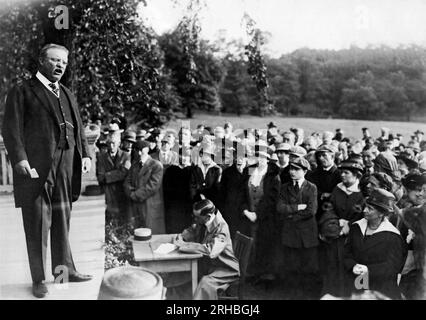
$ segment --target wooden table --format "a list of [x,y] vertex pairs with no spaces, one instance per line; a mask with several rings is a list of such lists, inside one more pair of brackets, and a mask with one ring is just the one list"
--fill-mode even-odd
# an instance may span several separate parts
[[133,249],[135,261],[142,267],[152,270],[152,271],[162,273],[173,272],[190,271],[192,279],[192,291],[195,292],[198,282],[198,267],[197,260],[202,257],[202,254],[197,254],[183,253],[176,250],[166,254],[158,254],[154,252],[162,243],[172,243],[172,240],[177,234],[162,234],[160,235],[152,235],[152,239],[145,241],[137,241],[132,238]]

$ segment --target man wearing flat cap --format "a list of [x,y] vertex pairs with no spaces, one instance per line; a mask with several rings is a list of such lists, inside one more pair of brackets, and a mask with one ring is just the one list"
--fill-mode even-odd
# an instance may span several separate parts
[[335,163],[335,156],[338,150],[334,146],[330,145],[323,145],[316,150],[315,155],[317,161],[318,167],[307,175],[306,179],[315,184],[317,188],[318,192],[318,205],[319,207],[318,218],[320,217],[322,205],[324,201],[328,200],[333,190],[341,180],[341,176],[339,172]]
[[106,211],[105,212],[105,226],[112,222],[121,224],[128,221],[128,200],[124,193],[123,183],[131,166],[130,154],[120,149],[120,135],[114,135],[109,137],[107,141],[108,151],[105,153],[99,153],[97,159],[96,174],[99,184],[105,192]]
[[131,213],[134,223],[135,228],[142,227],[150,228],[153,234],[161,234],[165,233],[164,202],[161,188],[163,176],[163,165],[159,161],[152,158],[149,154],[149,142],[145,141],[137,141],[134,146],[135,150],[139,153],[139,161],[133,163],[125,180],[124,185],[125,194],[130,199]]
[[281,245],[284,261],[280,269],[284,271],[283,275],[287,284],[290,289],[292,298],[297,299],[308,298],[318,272],[317,247],[319,243],[318,238],[318,231],[315,216],[317,212],[317,189],[315,185],[305,179],[305,174],[310,168],[309,162],[305,159],[301,157],[293,159],[290,163],[290,174],[292,181],[282,185],[277,205],[277,213],[281,224]]
[[127,153],[131,154],[133,144],[136,142],[136,132],[132,130],[126,130],[124,133],[120,147],[120,149]]

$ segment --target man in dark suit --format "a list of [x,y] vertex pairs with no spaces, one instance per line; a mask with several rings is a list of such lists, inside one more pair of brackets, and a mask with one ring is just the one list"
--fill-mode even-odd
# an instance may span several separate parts
[[131,165],[130,153],[120,149],[120,142],[121,144],[120,134],[113,134],[107,139],[108,152],[99,154],[97,161],[96,173],[99,184],[104,187],[105,193],[106,210],[105,213],[105,224],[106,226],[112,222],[117,223],[121,225],[130,221],[127,196],[125,196],[123,184]]
[[317,223],[315,217],[317,210],[317,189],[315,185],[304,178],[306,173],[310,168],[309,162],[305,159],[301,157],[295,158],[290,162],[290,175],[293,180],[282,185],[277,205],[277,211],[282,223],[281,243],[285,262],[282,266],[283,271],[291,292],[292,298],[306,298],[313,283],[318,272],[317,247],[319,245]]
[[39,59],[39,70],[34,77],[13,87],[7,96],[2,134],[13,167],[15,207],[22,207],[22,213],[33,286],[33,294],[42,299],[48,291],[44,283],[45,277],[45,265],[48,233],[50,228],[51,244],[52,272],[55,277],[64,281],[77,282],[91,280],[91,276],[77,273],[73,260],[69,240],[69,227],[72,202],[78,199],[81,189],[81,173],[90,171],[91,161],[80,115],[74,95],[59,82],[65,71],[68,60],[68,50],[64,47],[50,43],[42,48]]

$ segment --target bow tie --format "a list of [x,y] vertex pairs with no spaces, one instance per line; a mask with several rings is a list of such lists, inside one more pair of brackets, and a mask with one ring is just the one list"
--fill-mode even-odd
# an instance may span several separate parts
[[56,85],[55,83],[49,83],[49,87],[51,88],[53,93],[59,98],[59,89]]

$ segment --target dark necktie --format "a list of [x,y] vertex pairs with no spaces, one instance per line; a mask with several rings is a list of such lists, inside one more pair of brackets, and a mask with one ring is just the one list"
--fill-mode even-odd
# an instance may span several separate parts
[[296,182],[294,186],[294,188],[297,194],[299,192],[300,188],[299,189],[299,184]]
[[53,83],[49,83],[49,87],[51,88],[53,93],[59,98],[59,88]]

